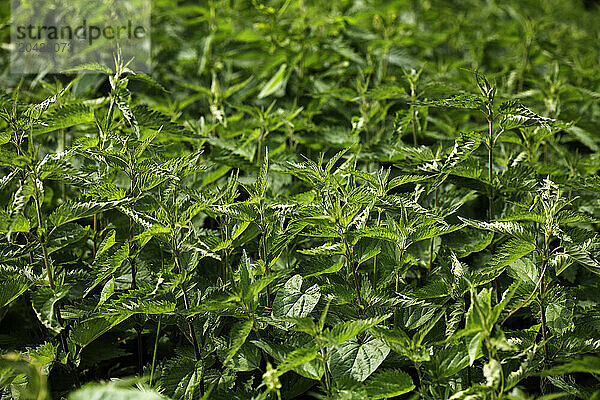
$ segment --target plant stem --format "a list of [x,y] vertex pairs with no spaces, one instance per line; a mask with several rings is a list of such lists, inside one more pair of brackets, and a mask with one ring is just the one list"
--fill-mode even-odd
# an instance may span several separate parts
[[357,276],[357,272],[358,266],[356,266],[352,265],[352,272],[354,284],[357,295],[358,304],[360,309],[362,314],[362,298],[361,296],[359,284]]
[[[191,321],[186,318],[187,323],[189,332],[194,350],[195,356],[197,361],[201,360],[201,356],[197,339],[194,326]],[[175,239],[172,239],[172,246],[174,253],[174,257],[177,268],[177,272],[180,276],[182,273],[182,269],[180,264],[180,260],[179,251]],[[185,310],[190,310],[187,292],[183,281],[180,286],[184,303]]]
[[[265,264],[265,271],[266,275],[270,275],[270,268],[269,261],[267,257],[266,231],[266,228],[263,232],[262,243],[262,254],[263,260]],[[266,285],[266,306],[270,308],[270,285]]]
[[327,365],[327,360],[325,348],[320,346],[320,350],[322,362],[324,370],[324,375],[323,373],[324,380],[324,384],[327,394],[331,394],[331,390],[330,386],[331,386],[329,373]]
[[134,245],[132,240],[134,223],[132,218],[130,218],[129,237],[129,260],[131,268],[131,290],[135,290],[136,288],[136,269],[135,260],[133,256],[132,258],[132,254],[134,251]]
[[[431,271],[433,261],[434,243],[435,238],[433,236],[430,240],[430,252],[429,257],[428,272],[432,272]],[[435,192],[434,206],[437,211],[438,203],[438,188],[436,188]]]
[[[374,256],[373,267],[373,280],[372,282],[374,286],[376,285],[377,275],[376,277],[377,263],[377,255]],[[381,209],[378,210],[377,222],[377,226],[380,226]]]
[[97,214],[94,214],[93,219],[93,224],[92,243],[92,254],[94,259],[95,259],[97,252],[97,245],[96,241],[97,237]]
[[355,265],[352,248],[349,245],[345,235],[344,236],[344,244],[346,251],[346,261],[348,270],[351,272],[356,293],[360,312],[362,315],[362,297],[360,292],[360,288],[357,276],[358,265]]
[[152,385],[155,366],[156,357],[160,331],[161,325],[161,321],[160,316],[159,316],[154,347],[153,354],[151,369],[149,381],[149,386],[151,387]]
[[418,379],[418,383],[419,389],[422,385],[422,377],[419,364],[415,361],[414,364],[415,369],[416,369]]
[[[544,353],[544,362],[546,365],[549,359],[548,354],[547,342],[546,329],[546,322],[544,306],[543,301],[544,291],[545,289],[543,279],[543,274],[540,279],[541,283],[539,286],[540,303],[541,325],[543,343]],[[546,267],[545,264],[543,270],[545,271]],[[546,262],[544,259],[544,265]]]
[[[396,272],[395,283],[395,293],[397,294],[399,287],[399,276],[398,272]],[[397,326],[397,316],[398,306],[395,306],[394,311],[394,328],[398,327]]]
[[415,147],[418,145],[417,138],[417,119],[416,121],[417,116],[416,105],[415,107],[414,103],[416,100],[415,84],[411,81],[411,101],[413,104],[411,105],[411,109],[412,119],[411,117],[412,128],[413,144]]
[[495,141],[493,135],[493,120],[491,110],[488,119],[489,138],[488,151],[488,179],[490,186],[490,192],[488,195],[489,207],[488,211],[489,215],[488,216],[489,220],[491,220],[493,216],[493,195],[492,191],[493,177],[493,170],[494,156],[493,152]]
[[[44,263],[49,282],[50,289],[55,292],[55,283],[53,277],[53,272],[50,263],[49,255],[47,251],[46,244],[45,232],[42,231],[42,234],[39,238],[39,242],[42,249]],[[39,201],[39,192],[37,188],[37,185],[34,181],[35,192],[34,201],[39,229],[42,229],[41,207]],[[61,346],[66,355],[68,353],[68,348],[64,332],[61,331],[58,336],[61,343]],[[55,308],[57,321],[62,328],[63,322],[60,305],[56,303]],[[34,176],[36,182],[38,178]]]
[[[63,153],[66,149],[66,134],[65,129],[61,129],[61,150]],[[65,182],[61,182],[61,198],[63,202],[66,201],[66,187],[64,183]]]

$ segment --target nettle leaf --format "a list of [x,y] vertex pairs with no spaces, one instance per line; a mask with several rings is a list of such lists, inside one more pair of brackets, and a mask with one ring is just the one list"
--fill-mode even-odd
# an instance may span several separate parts
[[466,368],[470,365],[471,359],[466,347],[462,344],[440,349],[433,355],[434,359],[431,363],[431,368],[434,372],[434,376],[439,379],[443,379],[451,377]]
[[[250,371],[260,368],[262,357],[260,349],[253,344],[245,342],[235,355],[227,362],[227,367],[239,372]],[[225,359],[227,356],[227,352],[224,348],[223,351],[218,352],[220,358]]]
[[120,201],[97,202],[66,202],[61,205],[50,214],[49,219],[56,227],[60,226],[72,221],[92,216],[100,212],[115,208],[126,203],[128,200],[118,200]]
[[7,233],[28,232],[31,228],[29,220],[24,216],[20,214],[11,215],[8,213],[0,210],[0,233]]
[[523,240],[516,238],[512,238],[503,244],[494,254],[489,264],[495,267],[504,267],[529,254],[535,250],[535,244],[528,242],[524,242]]
[[521,223],[513,222],[506,222],[500,221],[488,222],[480,221],[459,217],[463,222],[470,226],[480,229],[507,235],[517,238],[525,242],[531,243],[535,243],[536,234],[530,226]]
[[[104,250],[98,253],[94,261],[93,266],[95,274],[96,275],[94,281],[85,291],[84,296],[86,296],[99,284],[116,272],[117,270],[129,255],[129,245],[125,243],[119,246],[115,246],[110,249],[110,251]],[[114,238],[114,232],[113,235],[108,238]],[[105,245],[109,243],[105,243]]]
[[226,363],[230,361],[242,346],[245,342],[252,329],[253,325],[253,320],[248,320],[244,322],[237,323],[233,326],[230,332],[229,339],[229,349],[226,357],[223,362]]
[[275,360],[279,364],[277,368],[277,374],[281,375],[287,371],[291,370],[304,377],[309,379],[313,379],[317,380],[321,378],[324,372],[323,365],[320,361],[316,359],[317,353],[317,349],[311,346],[297,348],[289,343],[280,344],[274,343],[268,343],[264,341],[253,341],[251,342],[261,349]]
[[105,65],[97,63],[86,63],[69,69],[67,69],[60,72],[65,73],[80,72],[84,71],[93,72],[98,72],[102,73],[106,75],[112,75],[113,73],[112,69]]
[[540,116],[521,104],[518,100],[510,100],[500,104],[498,111],[508,117],[505,121],[501,122],[501,124],[506,124],[504,129],[510,129],[521,126],[527,126],[536,125],[545,127],[549,127],[557,122],[553,119]]
[[287,66],[285,63],[280,66],[278,70],[264,86],[258,95],[258,100],[271,95],[279,90],[285,86],[285,82],[284,78]]
[[573,373],[583,373],[600,374],[600,357],[592,356],[584,356],[583,358],[577,359],[561,365],[552,368],[548,370],[543,371],[542,374],[544,376],[552,376],[568,374]]
[[55,333],[59,333],[63,328],[59,323],[56,314],[56,304],[62,299],[66,297],[68,293],[68,289],[63,289],[57,292],[55,292],[48,287],[39,287],[31,295],[32,304],[35,312],[42,324]]
[[316,306],[321,296],[321,291],[318,285],[314,285],[303,291],[302,288],[303,279],[301,275],[295,275],[285,283],[283,288],[278,291],[273,304],[273,315],[276,317],[305,317],[309,315]]
[[159,382],[161,386],[165,388],[166,393],[171,399],[185,400],[194,398],[194,394],[198,391],[201,383],[201,379],[204,374],[204,370],[202,361],[197,361],[192,357],[185,355],[181,355],[165,362]]
[[559,286],[560,291],[558,295],[552,296],[548,302],[545,311],[546,323],[551,332],[561,336],[566,334],[574,329],[573,314],[575,303],[567,295],[565,288],[560,288]]
[[585,247],[584,245],[580,245],[575,243],[570,243],[564,246],[564,252],[571,258],[587,268],[592,272],[596,274],[600,274],[600,264]]
[[483,141],[484,138],[482,134],[477,132],[466,132],[459,135],[455,141],[454,147],[446,159],[439,172],[439,175],[434,184],[430,190],[431,191],[440,186],[450,173],[454,170],[456,166],[469,158],[479,147]]
[[312,361],[317,357],[318,352],[316,348],[300,348],[292,351],[287,354],[283,360],[277,367],[278,374],[283,374],[288,371],[293,370],[297,370],[299,367]]
[[92,109],[90,106],[81,104],[65,104],[53,109],[53,110],[45,115],[35,128],[33,132],[35,134],[45,133],[68,128],[76,125],[92,123],[94,120],[94,114]]
[[23,276],[19,275],[14,276],[4,277],[0,280],[0,308],[4,307],[19,297],[23,293],[31,286],[32,282]]
[[48,375],[52,367],[53,362],[57,359],[57,351],[58,345],[55,345],[49,342],[44,342],[30,351],[29,350],[28,356],[33,360],[40,364],[42,373]]
[[308,249],[297,250],[299,253],[307,255],[316,256],[327,256],[340,254],[344,254],[344,248],[342,243],[326,243],[326,244],[316,247]]
[[67,224],[60,226],[51,233],[48,238],[47,248],[48,254],[50,254],[56,251],[60,250],[69,245],[77,242],[81,240],[89,234],[89,228],[85,228],[78,224],[72,223],[67,223]]
[[157,392],[146,388],[142,390],[138,389],[122,387],[114,383],[107,384],[90,384],[72,393],[68,396],[68,400],[152,400],[166,400],[166,398]]
[[405,332],[398,328],[391,329],[378,326],[369,330],[369,332],[386,343],[391,349],[393,351],[415,362],[422,362],[430,360],[430,354],[428,349],[415,343]]
[[479,252],[485,249],[493,240],[493,233],[476,229],[471,227],[465,227],[460,230],[445,236],[444,244],[453,249],[457,257],[462,258],[467,256],[470,254]]
[[410,376],[406,373],[400,370],[385,370],[372,375],[365,383],[365,388],[369,399],[379,399],[395,397],[410,392],[416,388]]
[[416,104],[423,105],[428,105],[436,107],[452,109],[465,109],[484,110],[484,99],[480,96],[468,94],[457,94],[444,99],[429,100],[423,101]]
[[334,344],[339,344],[351,339],[386,320],[392,315],[387,313],[387,315],[361,320],[348,321],[336,324],[331,330],[329,335],[330,341]]
[[77,323],[71,329],[69,338],[72,342],[77,344],[82,347],[85,347],[115,326],[127,319],[130,316],[111,315],[113,316],[105,316],[93,317]]
[[379,366],[385,360],[391,349],[381,340],[368,335],[364,340],[360,342],[355,338],[345,341],[340,345],[333,348],[328,362],[328,366],[333,378],[338,379],[351,378],[361,382],[365,381]]

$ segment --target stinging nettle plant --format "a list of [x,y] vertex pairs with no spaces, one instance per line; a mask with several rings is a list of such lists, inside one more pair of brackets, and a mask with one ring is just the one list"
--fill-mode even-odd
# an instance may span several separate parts
[[86,64],[62,74],[24,77],[18,82],[6,74],[0,98],[0,398],[263,399],[598,399],[600,299],[598,295],[600,192],[597,126],[598,121],[597,12],[564,2],[453,3],[275,1],[180,3],[153,1],[153,75],[136,73],[117,55],[112,66]]

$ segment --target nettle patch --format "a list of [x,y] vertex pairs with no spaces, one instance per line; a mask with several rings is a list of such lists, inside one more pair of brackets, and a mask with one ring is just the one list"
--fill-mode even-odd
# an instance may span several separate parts
[[[165,45],[175,32],[158,30],[157,78],[129,70],[117,56],[114,67],[92,64],[69,70],[69,74],[24,81],[0,95],[0,394],[2,399],[293,399],[510,399],[599,398],[600,352],[598,275],[600,271],[600,190],[598,140],[591,131],[598,119],[598,93],[585,87],[598,79],[584,57],[568,67],[548,59],[532,30],[507,73],[485,74],[474,68],[447,73],[447,65],[419,68],[408,65],[453,50],[437,47],[410,56],[394,44],[411,26],[428,47],[437,36],[409,18],[365,9],[326,25],[325,5],[307,7],[288,1],[276,8],[253,2],[254,11],[227,6],[171,11],[179,15],[200,13],[212,36],[200,40],[197,70],[192,74],[184,40],[173,45],[181,52],[174,58]],[[274,55],[259,74],[251,64],[254,53]],[[468,49],[468,55],[486,65],[484,44]],[[257,32],[242,29],[250,12]],[[416,19],[429,15],[418,7],[412,11]],[[274,50],[296,54],[284,61]],[[551,50],[570,55],[576,46]],[[231,52],[251,58],[231,62]],[[156,11],[168,21],[164,3]],[[232,42],[233,22],[240,30]]]

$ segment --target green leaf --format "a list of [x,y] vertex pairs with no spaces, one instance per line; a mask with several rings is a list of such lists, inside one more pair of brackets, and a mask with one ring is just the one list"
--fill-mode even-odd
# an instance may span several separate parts
[[346,341],[340,345],[333,348],[328,363],[329,368],[333,378],[336,379],[351,378],[361,382],[367,379],[379,366],[384,360],[390,352],[390,348],[382,341],[371,336],[368,336],[361,342],[354,338]]
[[392,315],[387,313],[387,315],[361,320],[348,321],[339,323],[334,326],[330,333],[330,339],[333,344],[339,344],[351,339],[386,320]]
[[68,104],[66,105],[62,105],[54,109],[49,113],[45,115],[36,127],[35,125],[34,134],[40,134],[68,128],[76,125],[93,123],[94,119],[94,114],[92,108],[86,105],[80,104]]
[[574,373],[583,373],[600,374],[600,357],[594,356],[585,356],[579,359],[573,360],[567,363],[560,365],[544,371],[542,373],[543,376],[553,376],[569,374]]
[[225,364],[230,361],[242,346],[245,342],[252,329],[253,325],[253,321],[251,319],[244,322],[239,322],[235,324],[231,329],[229,337],[229,349],[226,357],[223,363]]
[[320,288],[316,284],[303,291],[301,287],[303,282],[302,275],[295,275],[285,283],[283,288],[278,291],[273,304],[273,315],[276,317],[306,317],[316,306],[321,296]]
[[3,277],[0,281],[0,308],[6,306],[17,298],[28,289],[31,284],[31,282],[23,276],[17,275],[18,276]]
[[282,88],[285,83],[284,78],[287,66],[285,63],[280,66],[278,70],[272,77],[265,85],[262,89],[258,95],[258,99],[261,99],[270,95],[276,92]]
[[469,365],[472,366],[475,360],[482,355],[481,351],[483,340],[483,332],[478,332],[478,333],[471,335],[466,336],[468,354],[469,358]]
[[202,381],[202,377],[204,373],[202,360],[197,362],[193,357],[185,355],[181,355],[165,362],[164,367],[159,382],[160,386],[165,388],[166,394],[173,399],[184,400],[193,399]]
[[2,371],[2,384],[3,392],[6,393],[6,389],[10,389],[10,399],[45,399],[49,397],[46,382],[46,378],[38,364],[34,363],[28,358],[15,353],[8,353],[0,356],[0,371]]
[[534,243],[525,242],[518,238],[512,238],[506,242],[499,248],[495,251],[489,264],[498,268],[504,267],[518,260],[534,251],[536,247]]
[[51,233],[48,238],[47,248],[48,254],[50,254],[56,251],[60,250],[69,245],[79,241],[86,237],[89,232],[89,228],[85,228],[78,224],[72,223],[67,223],[67,224],[60,226]]
[[103,251],[98,253],[94,261],[93,266],[95,274],[96,275],[93,283],[88,286],[84,293],[84,297],[88,295],[95,287],[116,272],[117,270],[129,255],[129,245],[125,243],[119,246],[115,246],[108,251]]
[[108,67],[104,65],[97,63],[86,63],[70,69],[64,70],[61,72],[63,73],[80,72],[84,71],[91,72],[100,72],[104,74],[111,75],[113,74],[113,71]]
[[282,375],[283,374],[288,371],[293,370],[305,364],[310,362],[316,358],[318,353],[316,348],[300,348],[294,350],[287,354],[281,363],[277,366],[278,374]]
[[49,219],[56,227],[60,226],[72,221],[92,216],[96,214],[119,206],[124,204],[129,200],[118,200],[120,201],[98,202],[67,202],[62,204],[50,214]]
[[59,333],[63,328],[59,323],[56,316],[56,305],[62,298],[66,297],[68,290],[64,289],[56,293],[47,287],[39,287],[31,296],[32,304],[35,312],[42,324],[55,333]]
[[410,376],[406,373],[400,370],[384,370],[373,375],[365,382],[365,386],[369,399],[374,399],[390,398],[407,393],[415,389],[415,386]]
[[75,391],[68,396],[68,400],[166,400],[166,398],[153,390],[149,389],[145,389],[141,390],[132,388],[122,387],[117,383],[111,383],[105,384],[97,384],[95,383],[89,384]]
[[454,108],[461,109],[473,109],[483,111],[484,105],[484,100],[479,96],[472,95],[468,94],[456,94],[458,95],[453,95],[445,99],[440,99],[424,101],[417,104],[422,105],[428,105],[436,107],[452,109]]
[[112,315],[110,316],[103,316],[93,317],[77,323],[73,326],[70,332],[70,340],[84,348],[92,342],[115,326],[127,319],[130,315]]

